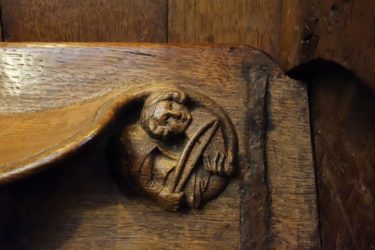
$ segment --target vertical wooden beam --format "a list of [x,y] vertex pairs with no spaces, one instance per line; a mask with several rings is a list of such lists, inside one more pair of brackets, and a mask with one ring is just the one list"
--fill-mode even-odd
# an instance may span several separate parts
[[266,108],[265,98],[267,91],[268,75],[262,66],[252,67],[251,64],[244,64],[242,71],[248,81],[248,88],[247,90],[248,96],[246,104],[247,110],[247,114],[246,127],[248,131],[243,137],[247,144],[246,149],[246,162],[243,162],[241,197],[241,249],[267,249],[268,244],[269,218],[269,208],[268,204],[269,194],[266,175],[265,142]]
[[64,1],[60,0],[18,0],[12,1],[0,0],[1,7],[2,6],[5,41],[27,41],[60,42],[64,41],[77,42],[167,42],[167,9],[166,0],[113,0],[109,1],[105,0],[88,0],[82,1],[68,0]]
[[270,79],[267,97],[267,114],[268,118],[267,125],[266,150],[268,185],[270,194],[270,212],[269,245],[270,249],[318,249],[320,245],[317,206],[317,198],[310,129],[308,97],[306,85],[288,78],[282,74]]

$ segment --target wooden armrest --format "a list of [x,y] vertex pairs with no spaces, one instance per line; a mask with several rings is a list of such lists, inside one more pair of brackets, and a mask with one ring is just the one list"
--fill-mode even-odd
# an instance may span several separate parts
[[[240,246],[244,249],[264,247],[275,248],[319,248],[315,182],[310,135],[309,114],[306,86],[287,77],[269,57],[262,52],[246,46],[202,46],[127,44],[40,44],[2,43],[0,50],[0,183],[4,184],[54,166],[65,158],[83,158],[77,150],[88,144],[100,141],[99,154],[105,155],[111,150],[108,165],[122,182],[128,182],[145,195],[139,202],[128,196],[126,206],[117,208],[128,215],[117,218],[117,223],[127,223],[135,228],[123,228],[112,240],[140,248],[149,247],[156,242],[155,233],[168,239],[163,244],[179,246],[214,248],[224,244],[232,249]],[[140,230],[140,235],[151,240],[144,242],[123,238],[124,233],[130,235],[132,230]],[[136,229],[133,219],[149,225],[154,230]],[[195,232],[193,224],[208,230],[208,235],[199,236],[199,230]],[[163,225],[172,216],[178,227]],[[178,211],[175,216],[165,212],[164,208]],[[86,223],[97,224],[93,216]],[[215,238],[223,229],[227,235]],[[114,192],[112,197],[120,197],[125,194]],[[156,219],[147,222],[147,217]],[[179,237],[170,237],[175,232]],[[203,239],[190,242],[198,237]]]

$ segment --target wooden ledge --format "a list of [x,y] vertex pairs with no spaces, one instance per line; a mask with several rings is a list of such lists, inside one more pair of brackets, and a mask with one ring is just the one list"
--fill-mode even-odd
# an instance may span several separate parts
[[[193,90],[210,98],[231,121],[238,137],[237,162],[237,174],[222,194],[200,212],[176,215],[167,214],[146,199],[138,203],[127,196],[127,206],[115,208],[128,215],[112,222],[130,225],[133,217],[142,222],[145,218],[141,215],[151,211],[150,218],[156,218],[156,222],[172,217],[180,226],[178,231],[171,225],[162,229],[150,222],[155,230],[151,231],[140,228],[141,236],[151,240],[143,243],[132,238],[125,240],[121,235],[131,235],[131,228],[123,228],[110,240],[117,242],[126,241],[126,245],[142,248],[158,243],[157,238],[168,239],[167,245],[182,246],[188,242],[190,247],[214,248],[224,244],[230,248],[290,248],[294,249],[319,248],[319,239],[315,184],[309,124],[309,110],[305,85],[288,78],[269,57],[262,52],[245,46],[192,46],[137,44],[20,44],[2,43],[0,50],[0,183],[6,183],[50,167],[75,152],[84,145],[101,136],[109,138],[116,135],[116,124],[122,124],[134,119],[138,111],[130,104],[148,93],[171,87],[184,90]],[[208,235],[221,235],[222,230],[231,232],[212,243],[213,237],[194,241],[200,237],[191,225],[206,228],[209,221]],[[61,189],[61,196],[76,195],[68,186]],[[91,226],[80,232],[86,235],[93,235]],[[91,225],[98,223],[95,216],[85,221]],[[71,172],[68,182],[80,177]],[[94,169],[102,163],[88,161]],[[86,197],[93,197],[99,194],[87,191]],[[71,242],[84,236],[77,232]],[[78,153],[73,159],[85,161]],[[124,194],[113,192],[111,197],[117,197]],[[93,186],[97,182],[85,176]],[[169,237],[177,231],[178,237]],[[97,230],[94,234],[99,237],[101,233]],[[225,214],[227,222],[221,220]],[[114,211],[109,209],[108,215]]]

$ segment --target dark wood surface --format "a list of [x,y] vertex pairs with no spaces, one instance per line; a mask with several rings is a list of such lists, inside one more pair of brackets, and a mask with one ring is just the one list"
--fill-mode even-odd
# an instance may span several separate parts
[[63,1],[57,0],[23,0],[9,1],[5,0],[0,2],[2,12],[3,40],[8,41],[51,42],[60,42],[64,41],[77,42],[167,42],[167,17],[166,0],[113,0],[115,1],[97,0],[80,1],[72,0]]
[[320,215],[323,249],[372,249],[375,245],[374,225],[375,205],[373,197],[375,189],[374,182],[374,168],[375,164],[374,147],[374,136],[375,119],[373,108],[375,104],[375,96],[362,82],[351,73],[344,69],[332,64],[326,63],[322,66],[312,65],[312,72],[308,75],[295,75],[301,79],[307,80],[311,91],[310,96],[312,128],[314,140],[320,203]]
[[251,45],[257,48],[264,50],[275,58],[278,58],[279,52],[279,37],[274,35],[280,32],[280,14],[281,2],[276,2],[233,0],[228,0],[218,1],[214,4],[208,0],[189,0],[187,1],[169,1],[168,18],[168,41],[182,43],[221,43],[244,44]]
[[[12,247],[33,249],[49,248],[107,248],[122,249],[125,244],[129,249],[156,248],[228,249],[253,247],[290,248],[318,248],[319,242],[317,210],[307,103],[307,93],[304,85],[286,77],[265,54],[247,47],[216,46],[184,46],[105,44],[33,45],[4,43],[1,49],[4,58],[32,58],[33,63],[24,65],[18,60],[10,60],[0,65],[4,69],[0,91],[2,98],[0,141],[1,163],[1,182],[10,182],[19,177],[49,169],[49,171],[28,179],[1,187],[4,197],[9,201],[2,209],[7,214],[1,230],[12,229],[11,237],[4,237],[1,244]],[[111,174],[112,164],[110,138],[116,138],[116,128],[132,117],[135,110],[127,107],[130,100],[141,93],[162,88],[166,85],[189,88],[207,95],[222,107],[233,122],[239,141],[237,175],[221,195],[201,209],[183,213],[169,213],[146,197],[131,193],[123,187],[124,181]],[[25,74],[17,72],[22,81],[8,73],[23,67]],[[42,72],[42,82],[32,80]]]
[[[363,82],[356,81],[344,94],[338,88],[322,88],[317,81],[310,85],[309,91],[316,92],[317,99],[310,105],[319,106],[322,111],[314,114],[313,121],[320,120],[320,131],[329,131],[333,139],[341,136],[332,122],[322,116],[324,109],[332,110],[325,106],[327,100],[331,103],[345,95],[349,95],[360,85],[372,86],[372,90],[368,89],[357,93],[355,98],[359,100],[366,99],[365,94],[374,90],[374,70],[372,70],[374,55],[373,37],[374,9],[373,2],[356,0],[352,1],[286,1],[272,5],[263,1],[255,0],[233,1],[217,0],[210,6],[208,1],[180,1],[176,0],[164,1],[71,1],[46,1],[42,0],[24,1],[20,0],[10,1],[0,1],[2,39],[8,41],[135,41],[203,43],[217,42],[244,43],[263,49],[279,61],[284,71],[291,69],[303,62],[316,58],[332,60],[352,70]],[[368,159],[372,159],[371,147],[366,150],[353,146],[359,132],[349,128],[346,132],[346,144],[350,148],[337,147],[319,140],[315,141],[315,151],[326,152],[335,150],[335,154],[326,155],[325,160],[350,165],[354,162],[345,156],[339,159],[335,155],[347,155],[349,151],[354,155],[363,155],[355,160],[356,168],[352,171],[360,176],[368,175],[367,166]],[[361,127],[366,127],[372,114],[371,110],[362,111],[364,119],[342,119],[343,126],[355,122],[357,130],[362,132]],[[339,229],[336,234],[322,229],[324,245],[334,245],[337,237],[342,237]],[[357,111],[349,108],[351,104],[341,103],[335,108],[354,115]],[[351,229],[354,235],[362,234],[363,237],[371,238],[369,234],[365,235],[361,229],[364,224]],[[326,199],[320,199],[320,208],[330,207],[332,203]],[[321,218],[334,229],[340,228],[326,216]],[[358,212],[368,208],[361,203],[357,203]],[[366,225],[375,228],[374,220],[368,219]],[[322,161],[316,161],[316,168],[323,169]],[[367,135],[366,144],[373,144],[373,139]],[[343,209],[350,209],[348,203],[341,203]],[[314,72],[319,76],[319,72],[305,68],[305,72]],[[313,130],[313,137],[319,130]],[[362,185],[355,178],[356,185]],[[339,217],[337,221],[342,221],[344,217]],[[331,78],[324,81],[327,85]],[[325,186],[330,190],[332,186]]]
[[[373,109],[375,105],[375,97],[373,93],[362,86],[358,79],[331,79],[329,83],[322,81],[316,83],[319,87],[312,92],[313,97],[312,102],[321,103],[325,100],[325,106],[317,105],[313,106],[313,110],[315,138],[315,144],[320,146],[316,148],[316,158],[318,170],[321,203],[326,205],[321,209],[321,219],[323,235],[326,249],[338,248],[343,249],[375,249],[375,234],[374,230],[375,212],[375,184],[374,180],[375,170],[375,144],[374,137],[375,118]],[[339,95],[331,97],[326,88],[332,88]],[[327,86],[322,86],[325,82]]]
[[375,49],[373,45],[374,41],[374,16],[375,2],[355,0],[351,1],[338,1],[332,0],[320,1],[315,0],[311,1],[283,1],[281,38],[280,57],[280,62],[285,71],[312,59],[323,59],[336,62],[357,74],[364,82],[368,86],[375,90],[375,74],[370,65],[374,64]]
[[373,28],[375,3],[362,1],[293,1],[271,2],[259,0],[222,0],[213,2],[209,0],[199,0],[177,1],[169,0],[168,37],[168,42],[199,43],[238,43],[247,44],[262,49],[278,60],[285,71],[289,70],[300,64],[316,58],[321,58],[334,61],[357,73],[370,86],[375,89],[375,76],[371,66],[375,57],[375,50],[373,44],[374,32]]
[[[269,224],[271,233],[269,238],[271,249],[306,249],[308,248],[319,249],[320,244],[319,240],[318,217],[316,202],[316,186],[314,169],[310,166],[313,166],[313,162],[310,127],[308,98],[306,85],[301,82],[292,81],[286,77],[278,77],[274,80],[271,80],[268,92],[267,101],[267,132],[266,137],[267,181],[270,197],[270,212]],[[293,231],[295,235],[285,234],[289,230]],[[290,203],[294,204],[292,208],[286,209]],[[284,133],[290,129],[294,130],[293,133]],[[309,235],[309,237],[300,238],[301,235]]]
[[54,42],[172,42],[191,43],[219,43],[246,44],[264,50],[281,63],[284,72],[312,59],[321,58],[334,61],[354,71],[369,87],[375,88],[375,74],[371,67],[375,58],[373,22],[375,5],[374,1],[337,1],[333,0],[323,1],[299,1],[267,2],[260,0],[191,0],[184,1],[172,0],[109,0],[69,1],[55,0],[50,1],[42,0],[1,0],[0,5],[2,12],[2,29],[5,41]]

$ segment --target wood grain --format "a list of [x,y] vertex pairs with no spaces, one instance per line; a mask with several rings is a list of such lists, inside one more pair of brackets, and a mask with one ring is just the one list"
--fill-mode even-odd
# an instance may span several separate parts
[[239,221],[238,204],[236,196],[238,188],[236,183],[232,183],[221,197],[208,204],[204,210],[185,213],[170,213],[144,197],[128,195],[126,190],[119,189],[111,172],[111,167],[100,143],[90,145],[80,153],[80,157],[72,158],[58,165],[52,170],[36,176],[8,187],[9,196],[8,204],[13,201],[13,210],[4,210],[11,219],[4,221],[3,225],[7,230],[5,239],[1,234],[1,246],[9,246],[9,249],[140,249],[177,249],[181,248],[194,249],[233,249],[238,247],[238,227]]
[[279,2],[268,2],[256,0],[239,0],[233,1],[221,0],[211,1],[205,0],[201,1],[195,0],[183,1],[169,0],[168,35],[168,41],[183,43],[236,43],[247,44],[266,51],[274,58],[279,61],[285,72],[307,61],[319,58],[333,61],[352,70],[362,78],[366,84],[375,89],[375,76],[370,66],[375,58],[375,50],[373,44],[374,31],[373,31],[375,2],[368,3],[361,1],[297,1],[291,0]]
[[375,55],[374,36],[374,26],[375,20],[374,16],[375,2],[371,1],[338,1],[331,0],[327,1],[283,1],[281,40],[281,53],[280,60],[282,67],[286,70],[312,59],[321,58],[329,61],[333,61],[354,72],[369,86],[374,90],[375,88],[375,74],[370,65],[373,65]]
[[328,65],[315,69],[319,74],[313,72],[308,81],[311,89],[312,117],[312,126],[315,137],[314,141],[319,188],[319,195],[322,241],[322,246],[326,249],[370,249],[375,247],[374,235],[375,221],[375,188],[374,184],[375,166],[374,150],[375,146],[375,136],[374,132],[375,122],[375,116],[373,111],[375,95],[351,74],[343,69],[338,69]]
[[166,0],[113,0],[109,1],[103,0],[90,0],[82,1],[68,0],[64,1],[58,0],[20,0],[12,1],[2,0],[0,3],[2,10],[2,15],[4,38],[5,41],[60,42],[66,41],[71,42],[121,42],[125,41],[130,42],[165,42],[167,38],[166,26],[167,24],[167,11]]
[[257,0],[253,1],[243,0],[189,0],[185,1],[169,0],[168,11],[168,42],[189,43],[220,43],[247,44],[263,50],[272,56],[277,59],[279,54],[279,42],[280,14],[281,2],[277,1],[272,2]]
[[248,92],[249,99],[246,104],[247,106],[247,113],[246,128],[249,132],[245,134],[244,138],[248,143],[244,165],[248,165],[243,174],[241,200],[241,245],[242,249],[262,249],[267,248],[269,244],[268,240],[269,230],[269,191],[267,183],[267,174],[265,154],[266,150],[265,146],[266,124],[267,116],[266,111],[266,95],[268,84],[269,73],[266,68],[262,65],[255,67],[251,64],[245,64],[243,68],[243,75],[248,78],[249,83]]
[[100,1],[23,0],[8,1],[2,0],[0,6],[2,10],[3,38],[7,41],[63,41],[96,42],[105,41],[203,43],[216,43],[247,44],[264,50],[279,61],[285,72],[300,64],[316,58],[332,60],[354,72],[369,86],[374,90],[374,72],[370,66],[375,58],[374,39],[374,15],[375,3],[357,0],[349,1],[342,0],[316,1],[296,1],[292,0],[269,2],[258,0],[190,0],[186,1],[170,0],[146,0],[142,1],[130,0],[122,1],[118,0]]
[[[205,61],[208,65],[212,65],[211,72],[219,72],[223,64],[215,65],[215,61],[228,60],[234,63],[244,56],[239,53],[233,58],[227,50],[218,47],[211,51],[205,48],[154,46],[149,45],[124,47],[120,45],[103,45],[98,46],[72,45],[43,46],[33,45],[29,48],[15,44],[3,44],[3,69],[1,77],[2,81],[0,88],[1,95],[2,127],[2,152],[6,151],[8,147],[5,142],[14,142],[12,150],[8,156],[0,159],[3,173],[27,166],[31,162],[48,162],[52,160],[49,155],[59,156],[53,152],[67,147],[71,150],[92,137],[91,134],[95,134],[109,122],[111,115],[119,104],[124,102],[135,93],[128,90],[132,87],[139,91],[145,86],[159,82],[174,84],[180,80],[197,82],[197,87],[202,82],[207,82],[206,75],[202,71],[200,62]],[[54,147],[48,146],[49,138],[54,136],[54,130],[45,130],[37,125],[38,116],[48,116],[49,120],[39,124],[39,126],[45,125],[50,128],[62,125],[66,132],[62,137],[53,143]],[[77,136],[77,129],[75,117],[86,108],[104,111],[98,113],[84,112],[84,116],[78,119],[97,122],[88,122],[87,126],[83,124],[83,136]],[[218,86],[227,84],[227,79],[230,73],[235,79],[239,79],[238,73],[224,70],[221,74],[208,74],[217,82]],[[23,141],[14,138],[15,134],[20,138],[29,138],[30,143],[39,145],[32,148],[34,154],[27,150],[22,150]],[[22,113],[18,119],[23,119],[31,122],[19,125],[19,130],[9,124],[17,113]],[[221,59],[211,54],[216,52],[220,55],[225,52],[227,59]],[[202,50],[201,54],[196,57],[189,56],[188,52],[192,52]],[[180,51],[187,53],[173,59],[172,55]],[[191,63],[197,64],[189,67],[189,71],[184,70],[184,66]],[[256,58],[262,54],[254,51],[250,53]],[[40,138],[42,131],[47,132],[44,134],[46,141]],[[59,112],[68,119],[61,120]],[[79,138],[72,140],[62,140],[70,137]],[[61,107],[66,107],[70,112],[66,112]],[[51,112],[51,115],[44,115],[44,112]],[[120,96],[115,102],[114,96]],[[242,49],[251,51],[248,47]],[[21,160],[15,164],[15,159]],[[112,102],[105,103],[112,98]],[[36,115],[36,111],[43,113]],[[31,139],[32,134],[36,139]]]
[[280,61],[281,67],[285,70],[291,69],[302,63],[315,58],[316,49],[319,43],[319,36],[315,32],[319,19],[317,16],[319,6],[316,0],[302,1],[287,0],[283,2],[281,10],[281,22],[282,24],[280,30]]
[[[9,122],[15,119],[27,121],[26,116],[39,117],[43,122],[30,127],[34,130],[22,129],[30,142],[42,143],[53,137],[53,148],[45,152],[50,154],[52,150],[64,149],[65,142],[61,139],[73,137],[73,142],[91,140],[92,136],[74,136],[74,129],[89,130],[91,126],[98,127],[95,119],[87,119],[87,125],[82,121],[91,116],[101,119],[106,114],[114,118],[112,111],[101,104],[107,100],[113,104],[113,92],[122,101],[126,96],[130,96],[129,87],[144,90],[147,86],[155,88],[158,84],[174,84],[188,87],[195,86],[222,105],[229,114],[239,131],[243,131],[245,110],[243,104],[247,97],[244,91],[241,97],[236,90],[247,87],[247,80],[243,78],[241,64],[245,57],[250,61],[265,60],[271,65],[271,61],[265,59],[261,53],[247,48],[232,49],[228,47],[207,48],[203,47],[177,47],[142,45],[135,45],[126,47],[119,45],[72,45],[64,46],[36,45],[26,48],[22,45],[9,44],[3,46],[3,52],[10,52],[22,58],[29,56],[38,58],[43,61],[43,76],[46,82],[33,82],[33,77],[25,78],[20,82],[3,74],[1,94],[4,98],[3,109],[2,130],[0,138],[3,142],[13,135],[23,138],[19,133],[14,134]],[[135,198],[119,192],[109,174],[102,174],[110,169],[106,159],[103,147],[109,145],[107,141],[99,146],[100,152],[92,152],[78,158],[79,164],[66,162],[59,167],[72,167],[47,181],[37,181],[31,186],[41,185],[39,189],[34,188],[35,194],[21,193],[21,197],[34,197],[30,202],[37,200],[36,204],[24,212],[24,224],[19,224],[20,228],[16,227],[15,234],[26,240],[6,243],[16,247],[26,247],[30,249],[51,248],[107,248],[122,249],[124,244],[131,249],[147,248],[151,246],[157,249],[174,248],[184,246],[195,249],[215,248],[222,246],[227,249],[238,248],[240,243],[240,202],[238,178],[230,184],[222,195],[206,206],[204,210],[183,214],[172,214],[165,211],[153,202],[144,197]],[[23,141],[9,140],[19,145],[18,152],[14,148],[7,153],[22,154]],[[3,67],[17,68],[23,63],[16,60]],[[38,75],[39,66],[30,64],[27,72],[33,72]],[[44,132],[45,139],[40,138],[41,133],[34,133],[38,128]],[[86,109],[86,105],[96,108],[96,113]],[[17,96],[11,91],[20,84]],[[36,155],[28,151],[24,151],[26,157]],[[91,176],[93,169],[99,169],[99,173]],[[239,155],[245,155],[243,145]],[[234,106],[224,105],[227,103],[238,103]],[[8,148],[2,143],[2,152]],[[22,112],[27,106],[30,112]],[[14,107],[11,103],[18,103],[18,107]],[[39,213],[37,220],[32,216]],[[42,128],[44,124],[48,124],[47,129]],[[46,99],[44,104],[38,100]],[[47,121],[48,112],[51,121]],[[83,176],[78,173],[85,170]],[[125,122],[128,116],[124,113]],[[31,123],[24,123],[21,127]],[[219,94],[217,88],[222,90]],[[76,143],[76,147],[82,144]]]
[[320,8],[320,23],[318,32],[320,39],[319,45],[316,51],[316,56],[330,61],[334,61],[338,63],[342,66],[354,72],[364,81],[364,83],[371,87],[374,92],[375,88],[375,72],[372,66],[374,64],[375,52],[375,17],[374,13],[375,9],[375,1],[331,1],[322,1]]
[[[3,245],[16,248],[123,249],[124,245],[130,249],[142,249],[152,247],[156,249],[174,249],[184,247],[192,249],[241,249],[281,246],[315,248],[316,244],[316,220],[314,212],[315,193],[311,186],[315,179],[311,169],[311,154],[306,95],[300,84],[291,84],[271,60],[261,52],[248,47],[214,46],[179,46],[136,44],[4,44],[0,48],[2,57],[0,61],[1,77],[0,93],[1,97],[0,143],[2,183],[45,169],[50,171],[21,182],[1,187],[11,202],[7,207],[0,207],[12,218],[20,218],[18,223],[10,225],[15,219],[6,220],[0,225],[12,229],[11,237],[0,238]],[[239,138],[238,161],[238,174],[220,196],[206,205],[204,209],[183,213],[168,213],[146,197],[132,194],[112,172],[111,138],[117,138],[118,129],[134,116],[131,106],[126,108],[129,100],[150,89],[161,88],[167,85],[194,89],[207,95],[222,107],[232,120]],[[265,120],[272,119],[275,129],[265,138]],[[272,141],[278,147],[275,151],[264,146]],[[285,193],[275,195],[274,188],[285,189]],[[289,151],[278,150],[281,145],[288,145]],[[23,168],[25,162],[34,164],[32,168]],[[297,138],[300,144],[294,144],[289,138]],[[266,104],[286,107],[269,107],[266,113]],[[281,202],[288,197],[296,202]],[[266,93],[273,98],[268,103]],[[272,87],[266,92],[269,80]],[[280,81],[271,81],[274,75]],[[291,114],[284,113],[289,107]],[[287,167],[282,173],[278,169]],[[274,159],[282,159],[281,163]]]
[[[356,73],[374,91],[374,72],[371,68],[375,57],[373,44],[374,8],[372,1],[298,1],[288,0],[273,4],[257,0],[235,1],[220,0],[212,1],[180,1],[176,0],[162,1],[68,1],[22,0],[11,1],[1,0],[0,5],[2,12],[4,38],[8,41],[159,41],[167,41],[168,33],[172,42],[201,43],[213,42],[244,43],[256,46],[265,50],[278,60],[284,70],[288,70],[302,63],[315,58],[322,58],[335,61]],[[329,163],[332,170],[337,162],[351,166],[355,164],[358,174],[367,171],[366,164],[371,148],[346,148],[332,145],[325,142],[326,136],[316,142],[317,152],[332,152],[316,162],[320,170]],[[316,93],[316,101],[312,104],[319,107],[313,119],[321,120],[320,127],[313,133],[322,133],[328,129],[332,137],[357,138],[362,125],[369,123],[363,119],[352,119],[359,124],[353,125],[350,119],[342,120],[342,124],[349,124],[351,135],[348,131],[344,136],[324,118],[319,118],[324,112],[327,99],[337,99],[342,91],[339,87],[322,89]],[[351,203],[347,202],[332,203],[333,194],[329,184],[321,186],[331,198],[321,198],[322,211],[329,211],[323,218],[323,246],[333,246],[341,231],[334,231],[337,223],[342,223],[342,217],[337,216],[335,204],[341,204],[340,209],[352,211]],[[13,107],[11,112],[26,110],[37,110],[41,108],[28,97],[22,94],[20,98],[7,98]],[[29,58],[15,57],[9,52],[3,64],[11,60],[20,60],[19,66],[7,70],[7,77],[16,80],[17,74],[27,71],[31,62]],[[21,87],[27,91],[39,95],[38,84],[33,83],[30,87],[14,84],[9,90],[15,95],[22,92],[16,88]],[[64,106],[63,98],[55,104],[47,94],[41,99],[53,108]],[[362,231],[362,227],[342,226],[343,230],[355,237]],[[351,91],[357,93],[355,99],[363,99],[359,95],[366,96],[365,91],[357,92],[353,86],[345,91],[346,96]],[[341,106],[336,106],[335,110],[346,110],[345,112],[360,112],[348,109],[347,102],[340,102]],[[338,155],[349,155],[349,151],[356,156],[361,155],[361,160],[344,157],[338,158]],[[367,203],[355,202],[357,211],[364,211]],[[370,237],[366,230],[360,237],[367,244],[371,245],[365,238]],[[336,170],[330,174],[335,183],[341,179],[336,176]],[[26,74],[18,81],[33,82]],[[55,80],[59,81],[58,77],[46,78],[46,85]],[[261,238],[264,232],[260,229],[253,231]],[[358,182],[348,176],[345,177],[361,186],[364,181]],[[42,79],[41,75],[34,73],[34,79]],[[5,109],[4,103],[0,97],[0,108]],[[44,64],[40,63],[39,68],[43,73]],[[84,85],[85,74],[79,82]],[[80,96],[72,94],[71,100]],[[345,247],[344,241],[340,241],[340,246]],[[167,3],[169,7],[169,19],[167,15]],[[13,200],[7,194],[5,200]],[[366,215],[366,223],[372,220]],[[358,192],[359,197],[367,194]],[[265,186],[258,186],[265,192]],[[169,22],[170,29],[166,30]],[[21,61],[25,62],[21,68]],[[59,75],[57,69],[54,74]]]
[[309,125],[309,108],[307,96],[307,88],[303,83],[295,81],[281,75],[274,74],[269,84],[268,94],[266,98],[268,119],[267,123],[266,150],[268,184],[270,195],[270,230],[269,243],[272,249],[320,249],[320,240],[318,222],[318,215],[316,203],[316,187],[314,175],[314,167]]

